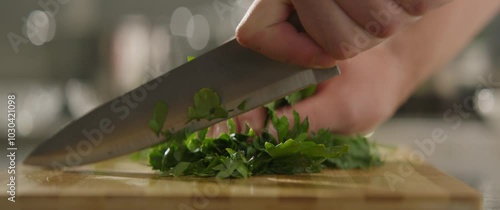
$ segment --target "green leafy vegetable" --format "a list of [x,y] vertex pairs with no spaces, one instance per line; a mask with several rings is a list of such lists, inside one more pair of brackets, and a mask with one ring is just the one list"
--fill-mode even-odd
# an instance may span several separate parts
[[265,107],[271,110],[275,110],[281,107],[294,105],[300,101],[304,99],[314,95],[317,89],[317,85],[313,85],[304,89],[291,94],[285,97],[265,105]]
[[225,118],[229,115],[225,108],[221,105],[219,96],[212,90],[207,88],[204,88],[195,94],[194,99],[194,105],[189,108],[188,112],[188,116],[190,120],[199,120],[204,119],[211,120],[219,118]]
[[271,157],[275,158],[291,156],[299,152],[301,148],[302,142],[298,142],[293,140],[294,139],[290,139],[281,144],[275,145],[269,142],[265,142],[265,147],[266,151]]
[[[378,166],[382,164],[382,161],[378,152],[377,146],[369,142],[364,136],[349,137],[337,135],[330,136],[326,135],[321,137],[324,142],[333,141],[335,145],[342,144],[349,145],[350,150],[347,154],[342,156],[339,158],[329,159],[325,164],[330,166],[335,167],[346,169],[362,168],[366,168],[374,166]],[[328,140],[325,138],[329,138]]]
[[188,62],[193,60],[197,57],[193,56],[187,56],[187,60]]
[[160,134],[162,128],[163,128],[168,112],[168,107],[166,103],[162,102],[159,102],[155,105],[152,119],[149,122],[149,128],[158,135]]
[[[235,122],[231,119],[227,121],[228,131],[214,138],[207,136],[209,129],[204,129],[194,133],[189,133],[184,130],[174,133],[163,131],[165,141],[149,150],[149,163],[154,170],[159,170],[164,176],[192,176],[226,178],[246,178],[254,175],[265,174],[289,174],[318,172],[325,167],[348,169],[355,168],[365,168],[382,164],[377,148],[374,144],[369,143],[365,137],[359,136],[343,136],[334,134],[327,130],[320,130],[316,133],[309,133],[309,123],[307,117],[302,121],[298,113],[294,111],[293,116],[293,127],[286,117],[278,117],[274,111],[270,108],[268,115],[277,135],[273,136],[267,129],[258,135],[247,125],[242,132],[237,132]],[[189,108],[189,118],[197,120],[206,119],[210,120],[227,116],[227,112],[222,106],[216,93],[209,89],[203,88],[194,96],[194,105]],[[156,106],[153,115],[153,119],[150,124],[151,129],[157,134],[162,133],[161,129],[168,110],[167,105],[163,103]],[[287,103],[291,103],[297,100],[297,96],[291,96],[283,100]],[[300,94],[300,98],[311,94],[310,90]],[[240,105],[244,107],[245,101]]]
[[291,95],[285,97],[285,99],[290,105],[294,105],[300,101],[308,97],[313,96],[317,89],[317,86],[315,85],[309,87],[299,91],[291,94]]
[[243,111],[244,111],[246,107],[247,99],[246,99],[242,101],[237,107],[238,110]]
[[177,164],[172,170],[172,174],[175,176],[180,176],[184,174],[184,173],[189,167],[191,163],[187,162],[181,162]]

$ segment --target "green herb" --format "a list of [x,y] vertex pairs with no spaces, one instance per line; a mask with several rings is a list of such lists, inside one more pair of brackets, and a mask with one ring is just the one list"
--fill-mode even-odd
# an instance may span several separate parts
[[244,111],[246,107],[247,99],[246,99],[242,101],[237,107],[238,110],[243,111]]
[[291,94],[285,97],[265,105],[265,107],[271,110],[275,110],[281,107],[294,105],[300,101],[304,99],[314,95],[317,89],[317,85],[313,85],[304,89]]
[[148,149],[142,150],[131,154],[130,157],[131,160],[136,161],[140,161],[147,160],[150,152],[151,152],[152,149],[150,148]]
[[168,111],[168,107],[166,103],[162,102],[159,102],[155,105],[152,119],[150,120],[148,124],[150,129],[155,133],[158,135],[159,135],[164,125]]
[[187,60],[188,62],[193,60],[197,57],[193,56],[187,56]]
[[[272,112],[271,114],[274,126],[279,127],[278,131],[279,135],[277,139],[267,132],[257,136],[250,127],[241,133],[236,133],[234,122],[229,119],[228,124],[230,132],[221,134],[218,138],[210,138],[206,137],[207,129],[192,134],[186,133],[179,135],[173,135],[163,143],[153,148],[149,156],[149,162],[153,169],[161,171],[163,175],[172,176],[183,176],[187,175],[202,176],[209,176],[221,178],[245,178],[253,175],[264,174],[289,174],[319,172],[323,167],[350,168],[363,168],[374,165],[370,163],[354,165],[365,159],[357,159],[357,153],[351,155],[350,145],[356,145],[366,143],[366,138],[360,137],[353,138],[335,135],[323,129],[316,134],[307,135],[308,120],[300,121],[300,117],[295,113],[294,125],[291,129],[278,126],[288,124],[286,118],[279,118]],[[355,152],[363,152],[363,149]]]
[[[164,142],[151,149],[149,155],[149,163],[154,170],[159,170],[164,176],[192,176],[226,178],[246,178],[254,175],[265,174],[289,174],[318,172],[325,167],[346,169],[357,168],[365,168],[382,164],[377,148],[374,144],[369,143],[364,136],[343,136],[334,134],[327,130],[320,130],[316,133],[309,133],[309,124],[307,116],[303,121],[297,112],[293,111],[293,127],[286,117],[277,117],[273,109],[269,109],[269,118],[277,134],[276,138],[266,130],[258,135],[248,126],[241,132],[237,132],[235,122],[231,119],[227,121],[228,131],[215,138],[207,137],[208,129],[204,129],[194,133],[189,133],[184,130],[174,133],[167,131],[161,131],[162,126],[155,126],[159,124],[163,125],[168,109],[165,103],[157,105],[154,110],[151,129],[156,133],[164,133]],[[197,120],[206,119],[210,120],[221,117],[227,117],[227,113],[221,104],[218,95],[211,89],[203,88],[194,96],[194,105],[189,108],[189,118]],[[284,99],[285,103],[295,103],[294,101],[312,95],[314,91],[303,91],[299,96],[290,96]],[[273,108],[284,102],[272,104]],[[244,108],[246,100],[239,105]]]
[[204,119],[211,120],[219,118],[225,118],[228,116],[228,112],[226,110],[221,104],[219,96],[212,90],[207,88],[204,88],[195,94],[194,99],[194,105],[189,108],[188,112],[188,116],[190,120],[199,120]]
[[317,85],[314,85],[299,91],[291,94],[291,95],[285,97],[285,99],[290,105],[294,105],[300,101],[306,98],[311,96],[315,93],[317,89]]
[[320,132],[318,136],[318,141],[322,141],[326,143],[331,142],[336,145],[339,144],[344,144],[349,145],[350,151],[345,155],[339,158],[333,159],[329,159],[325,164],[330,166],[335,167],[346,169],[362,168],[366,168],[374,166],[378,166],[382,164],[382,161],[378,152],[377,146],[369,142],[365,137],[361,136],[350,137],[337,135],[328,135],[330,134],[322,135]]

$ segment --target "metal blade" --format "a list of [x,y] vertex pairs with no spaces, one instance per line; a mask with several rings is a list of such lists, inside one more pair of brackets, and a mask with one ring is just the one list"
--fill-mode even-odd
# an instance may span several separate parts
[[[285,96],[293,92],[318,83],[339,74],[338,68],[313,70],[275,61],[263,56],[255,51],[241,47],[234,39],[211,51],[111,101],[104,104],[81,118],[71,123],[58,133],[34,150],[25,161],[25,164],[52,167],[75,166],[90,163],[123,155],[153,146],[161,141],[148,127],[148,122],[152,117],[153,108],[157,102],[164,101],[169,105],[169,111],[164,128],[176,131],[187,128],[193,131],[210,126],[225,119],[187,123],[188,119],[188,107],[193,106],[193,95],[203,88],[209,88],[218,93],[225,108],[233,111],[228,114],[232,117]],[[236,108],[243,100],[247,100],[245,111],[241,111]]]

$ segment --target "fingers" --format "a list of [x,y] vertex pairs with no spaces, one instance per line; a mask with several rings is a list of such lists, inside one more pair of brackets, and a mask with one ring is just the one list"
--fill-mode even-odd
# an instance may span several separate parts
[[234,118],[236,126],[237,131],[243,131],[246,127],[247,123],[255,132],[259,133],[264,128],[265,122],[267,115],[266,110],[264,107],[260,107],[245,113]]
[[395,0],[400,6],[404,8],[407,13],[413,16],[422,16],[432,9],[435,9],[447,3],[451,2],[451,0]]
[[226,133],[230,130],[229,129],[227,125],[227,121],[222,121],[224,122],[220,122],[210,127],[207,133],[207,137],[210,138],[216,138],[220,136],[221,135],[219,134]]
[[404,27],[416,22],[419,18],[431,10],[439,7],[452,0],[335,0],[340,6],[355,22],[372,35],[379,38],[387,38],[393,35]]
[[[265,125],[265,121],[267,116],[266,110],[264,107],[260,107],[240,115],[234,118],[233,119],[235,123],[237,132],[243,132],[248,124],[250,128],[251,128],[257,133],[261,132]],[[224,121],[211,126],[207,134],[208,138],[215,138],[219,137],[222,133],[226,133],[230,131],[227,125],[227,121]]]
[[[285,116],[289,119],[289,123],[293,126],[293,110],[297,111],[303,119],[309,117],[310,131],[315,132],[321,129],[329,129],[337,133],[350,134],[369,132],[382,122],[391,116],[409,93],[408,89],[414,87],[409,82],[415,78],[402,69],[398,61],[389,50],[386,45],[379,45],[371,50],[354,58],[348,62],[339,62],[340,68],[343,69],[342,74],[319,85],[315,95],[300,102],[291,107],[286,107],[276,110],[278,116]],[[235,121],[240,131],[244,129],[247,122],[255,131],[261,131],[264,127],[267,113],[263,107],[238,116]],[[275,130],[269,125],[269,133],[276,134]]]
[[[377,45],[404,27],[416,21],[417,17],[449,1],[447,0],[316,0],[312,1],[294,0],[256,0],[243,20],[237,28],[237,39],[242,44],[274,59],[299,65],[311,67],[328,67],[336,64],[338,60],[342,60],[356,56],[351,62],[342,64],[345,70],[341,76],[334,78],[321,85],[318,94],[297,104],[292,108],[288,107],[278,110],[278,114],[287,116],[292,123],[292,109],[297,110],[302,116],[309,116],[311,130],[317,130],[321,128],[329,128],[340,133],[352,133],[368,131],[382,121],[392,115],[403,98],[402,93],[405,86],[397,75],[403,73],[399,67],[390,67],[399,61],[392,59],[384,62],[383,56],[394,53],[378,52],[385,45]],[[252,122],[259,121],[255,128],[263,128],[265,113],[249,114],[247,118],[242,117],[238,124],[243,127],[246,121]],[[287,20],[294,8],[298,14],[307,34],[298,32]],[[356,73],[351,72],[347,69],[356,69]],[[375,69],[383,69],[384,71],[372,71]]]
[[[276,110],[277,116],[286,116],[289,120],[290,126],[293,126],[293,110],[298,111],[303,121],[307,116],[309,119],[310,131],[315,132],[321,129],[329,129],[337,133],[350,134],[368,132],[375,128],[378,124],[391,116],[402,101],[402,93],[405,86],[405,74],[391,56],[393,55],[388,53],[386,48],[381,45],[364,54],[360,55],[348,62],[339,62],[340,68],[343,69],[342,74],[320,84],[315,95],[300,102],[291,107],[286,107]],[[254,129],[261,130],[264,128],[264,122],[266,115],[264,110],[258,112],[254,111],[241,116],[237,121],[241,129],[245,122],[249,122]],[[274,133],[272,126],[269,126],[270,132]]]
[[273,59],[298,65],[317,68],[322,68],[334,66],[336,64],[336,60],[326,52],[305,33],[298,32],[294,26],[287,22],[288,18],[293,11],[293,6],[289,0],[256,0],[236,30],[236,37],[240,44],[253,49]]
[[[343,10],[334,0],[298,1],[300,0],[256,0],[245,17],[238,27],[236,35],[238,40],[242,45],[253,49],[267,56],[277,60],[304,66],[319,68],[330,67],[336,64],[336,60],[350,58],[380,43],[382,40],[367,33],[347,14]],[[307,34],[298,32],[291,24],[286,21],[293,10],[294,7],[298,14],[302,24],[307,32]]]
[[339,60],[342,60],[353,57],[366,50],[380,43],[382,40],[367,33],[333,0],[320,0],[310,1],[292,0],[302,23],[307,32],[315,42],[319,44],[329,55]]
[[418,19],[405,12],[401,6],[393,0],[335,0],[345,12],[360,26],[366,31],[372,35],[379,38],[387,38],[393,35],[402,28],[407,25],[416,21]]
[[296,110],[302,118],[308,117],[310,124],[310,131],[316,131],[320,129],[329,129],[335,132],[345,134],[364,133],[372,131],[377,125],[390,117],[405,98],[407,83],[407,74],[382,46],[377,46],[368,52],[360,55],[354,58],[349,62],[339,62],[340,68],[343,69],[342,74],[323,83],[319,86],[316,94],[312,97],[306,99],[296,104],[292,107],[285,107],[277,111],[278,115],[282,115],[287,116],[290,121],[293,119],[292,110]]
[[[330,67],[336,64],[338,60],[342,60],[353,57],[377,45],[403,28],[416,21],[418,17],[430,10],[438,7],[451,0],[316,0],[312,1],[296,0],[256,0],[245,17],[237,28],[236,37],[242,45],[253,49],[267,56],[280,61],[287,62],[303,66],[318,68]],[[296,11],[307,33],[298,32],[287,20],[290,14]]]

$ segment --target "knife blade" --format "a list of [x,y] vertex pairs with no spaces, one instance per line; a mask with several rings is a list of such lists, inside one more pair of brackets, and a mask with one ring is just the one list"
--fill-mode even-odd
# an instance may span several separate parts
[[[168,104],[169,110],[164,127],[174,132],[184,129],[195,131],[227,119],[193,121],[187,124],[188,118],[188,107],[193,106],[193,97],[201,88],[210,88],[218,94],[224,107],[230,111],[228,119],[268,103],[311,85],[317,84],[340,73],[339,69],[335,67],[328,69],[309,69],[272,60],[254,51],[241,46],[233,39],[219,47],[135,89],[100,106],[79,119],[72,122],[39,146],[25,159],[24,164],[57,168],[82,165],[116,157],[144,149],[155,145],[163,141],[148,126],[148,122],[151,118],[154,107],[157,102],[162,101]],[[236,107],[246,99],[246,110],[240,110]]]

